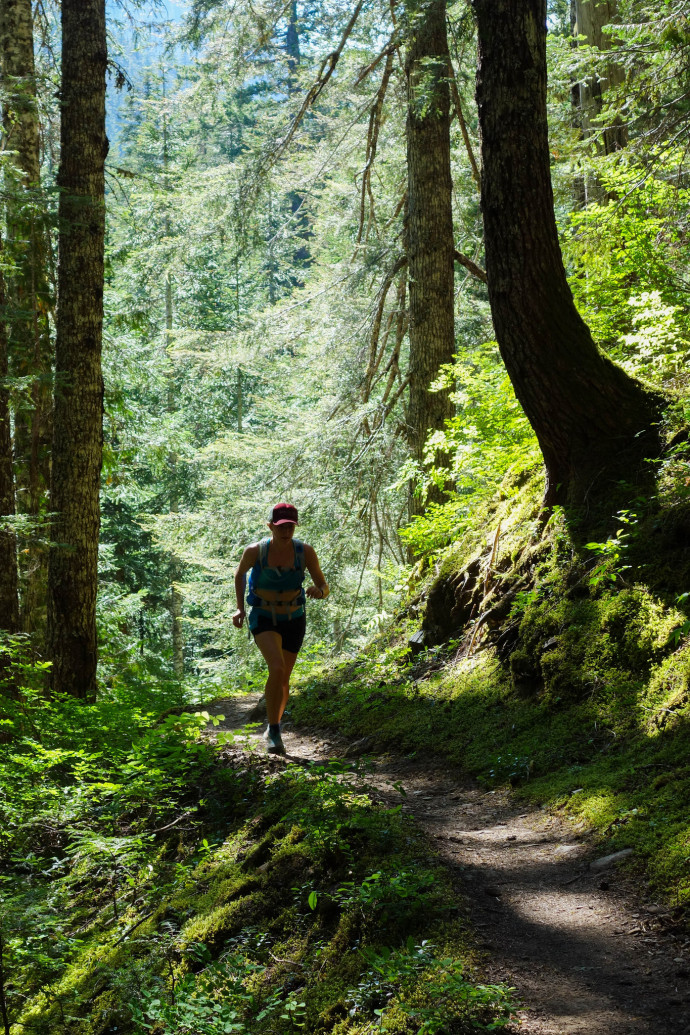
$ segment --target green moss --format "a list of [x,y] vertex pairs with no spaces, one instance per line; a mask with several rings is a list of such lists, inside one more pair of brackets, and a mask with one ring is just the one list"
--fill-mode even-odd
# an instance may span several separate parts
[[[438,939],[448,954],[470,966],[466,929],[447,922],[451,883],[409,823],[396,810],[388,811],[348,784],[349,767],[337,766],[308,770],[263,768],[246,816],[236,828],[201,838],[201,832],[180,842],[177,862],[166,853],[152,852],[162,869],[138,900],[138,907],[106,925],[88,947],[75,945],[75,956],[60,979],[31,995],[17,1021],[17,1030],[36,1035],[61,1030],[70,1035],[103,1035],[134,1030],[133,1010],[140,1010],[139,1023],[162,1035],[194,1028],[197,1010],[200,1026],[208,1010],[234,1024],[241,1021],[253,1035],[289,1029],[284,1018],[293,1010],[297,1027],[326,1034],[338,1027],[349,1035],[371,1027],[381,993],[379,973],[365,953],[404,953],[408,936],[418,944]],[[403,965],[386,986],[403,1002],[409,993]],[[373,989],[373,998],[357,999],[360,988]]]
[[[511,521],[501,500],[489,513],[490,523],[478,529],[442,561],[434,591],[441,602],[481,540],[481,571],[486,572],[500,513],[502,530],[491,579],[483,583],[469,627],[416,659],[401,656],[396,646],[360,658],[341,678],[331,673],[313,675],[300,689],[293,708],[301,722],[334,727],[352,737],[369,736],[378,749],[435,756],[487,783],[512,782],[520,794],[565,810],[598,833],[604,850],[633,846],[637,868],[646,869],[651,886],[677,903],[690,900],[686,870],[690,844],[690,826],[685,815],[690,789],[690,640],[682,638],[687,615],[678,593],[690,590],[690,578],[686,579],[689,503],[656,505],[656,512],[628,522],[620,573],[612,568],[602,582],[593,574],[599,555],[577,543],[562,512],[553,515],[540,536],[535,534],[533,499],[520,501],[519,520]],[[497,652],[486,650],[483,629],[470,657],[464,659],[477,615],[486,612],[506,589],[514,589],[507,608],[498,609],[494,635],[500,646],[503,627],[511,634]],[[675,549],[677,570],[665,577]]]

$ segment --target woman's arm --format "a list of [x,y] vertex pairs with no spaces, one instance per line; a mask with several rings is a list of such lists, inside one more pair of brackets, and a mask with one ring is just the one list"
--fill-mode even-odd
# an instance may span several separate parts
[[314,550],[311,546],[304,544],[305,564],[313,581],[314,585],[307,588],[306,595],[314,599],[322,599],[329,595],[329,588],[322,571],[316,554]]
[[257,560],[259,551],[259,544],[252,544],[244,549],[242,557],[235,573],[234,581],[236,597],[237,609],[232,617],[233,625],[238,629],[242,628],[244,620],[246,614],[244,606],[246,579],[246,574],[253,567]]

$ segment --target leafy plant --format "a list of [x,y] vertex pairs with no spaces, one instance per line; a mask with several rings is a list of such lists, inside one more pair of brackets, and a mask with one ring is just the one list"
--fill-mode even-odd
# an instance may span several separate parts
[[590,573],[588,582],[591,586],[595,587],[601,584],[613,585],[630,566],[621,563],[637,522],[637,515],[630,511],[622,510],[617,513],[617,519],[622,526],[617,535],[610,538],[604,542],[593,542],[587,543],[585,548],[597,554],[600,560]]
[[465,966],[457,959],[435,956],[434,947],[428,940],[417,944],[409,937],[404,948],[396,950],[388,948],[361,950],[368,967],[357,988],[349,992],[345,1000],[351,1004],[349,1014],[353,1017],[360,1013],[369,1013],[377,1017],[382,1030],[387,1030],[386,1012],[395,1010],[406,1014],[417,1026],[418,1035],[436,1035],[447,1030],[452,1020],[461,1020],[485,1031],[497,1030],[511,1022],[515,1006],[511,990],[503,986],[477,985],[468,978]]
[[497,758],[489,773],[490,781],[497,783],[508,783],[514,785],[525,783],[530,779],[533,763],[529,757],[510,754],[503,754]]
[[[671,639],[674,644],[677,645],[685,639],[690,633],[690,619],[687,619],[671,631]],[[676,603],[680,605],[685,603],[690,597],[690,592],[686,592],[677,596]]]

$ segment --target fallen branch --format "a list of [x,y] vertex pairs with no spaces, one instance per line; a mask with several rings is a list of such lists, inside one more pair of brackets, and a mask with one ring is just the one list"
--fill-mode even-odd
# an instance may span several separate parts
[[189,811],[179,816],[177,819],[176,819],[167,825],[161,828],[154,830],[150,832],[152,835],[156,835],[166,831],[174,827],[185,819],[193,815],[193,811]]
[[113,948],[117,947],[120,944],[137,928],[153,915],[154,910],[151,910],[142,917],[136,923],[126,930],[120,938],[114,943]]

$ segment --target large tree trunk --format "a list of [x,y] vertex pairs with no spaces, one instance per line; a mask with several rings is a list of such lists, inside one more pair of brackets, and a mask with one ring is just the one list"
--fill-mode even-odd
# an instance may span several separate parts
[[[449,58],[446,30],[446,0],[408,0],[409,40],[406,61],[408,86],[407,138],[408,194],[409,202],[408,235],[410,378],[408,420],[408,440],[413,457],[421,462],[429,431],[443,429],[446,420],[454,414],[449,392],[430,392],[430,385],[437,378],[441,365],[452,362],[455,350],[454,323],[454,247],[451,199]],[[411,509],[418,512],[422,509],[418,500],[413,499]]]
[[612,480],[635,478],[643,458],[658,456],[658,400],[597,351],[589,330],[575,308],[563,266],[554,214],[549,158],[546,103],[546,0],[473,0],[479,30],[479,62],[477,94],[482,145],[482,199],[489,295],[497,339],[514,388],[540,443],[547,472],[547,501],[579,504],[605,497]]
[[[604,66],[602,75],[590,77],[578,84],[577,89],[581,127],[584,137],[600,133],[600,149],[607,155],[627,146],[627,130],[623,124],[612,124],[603,128],[596,121],[601,112],[605,91],[620,84],[625,80],[625,72],[621,65],[610,58]],[[612,37],[602,30],[613,21],[616,15],[616,0],[573,0],[573,27],[575,35],[584,37],[586,44],[604,53],[612,48]]]
[[[11,375],[23,379],[28,388],[17,402],[14,413],[17,510],[38,520],[45,511],[50,479],[50,452],[52,436],[52,354],[48,313],[53,303],[47,273],[48,244],[44,201],[40,194],[40,155],[31,0],[4,0],[0,6],[0,40],[4,96],[3,129],[5,150],[11,153],[5,169],[8,255],[13,269],[7,281],[8,341]],[[48,553],[36,534],[27,554],[23,552],[21,625],[25,631],[34,633],[40,647],[45,634],[46,593]]]
[[[0,631],[13,633],[18,630],[19,618],[16,538],[13,529],[5,519],[15,514],[12,441],[10,422],[9,393],[6,386],[8,373],[7,338],[4,314],[0,314]],[[0,272],[0,311],[5,307],[4,283]],[[4,667],[0,656],[0,676]]]
[[55,419],[52,479],[52,508],[57,513],[50,556],[48,628],[53,665],[52,676],[54,689],[87,699],[95,693],[97,657],[96,626],[97,565],[100,518],[100,477],[102,457],[103,385],[101,367],[104,255],[104,165],[108,145],[105,129],[105,75],[107,59],[105,24],[105,0],[62,0],[62,103],[59,218],[59,255]]

